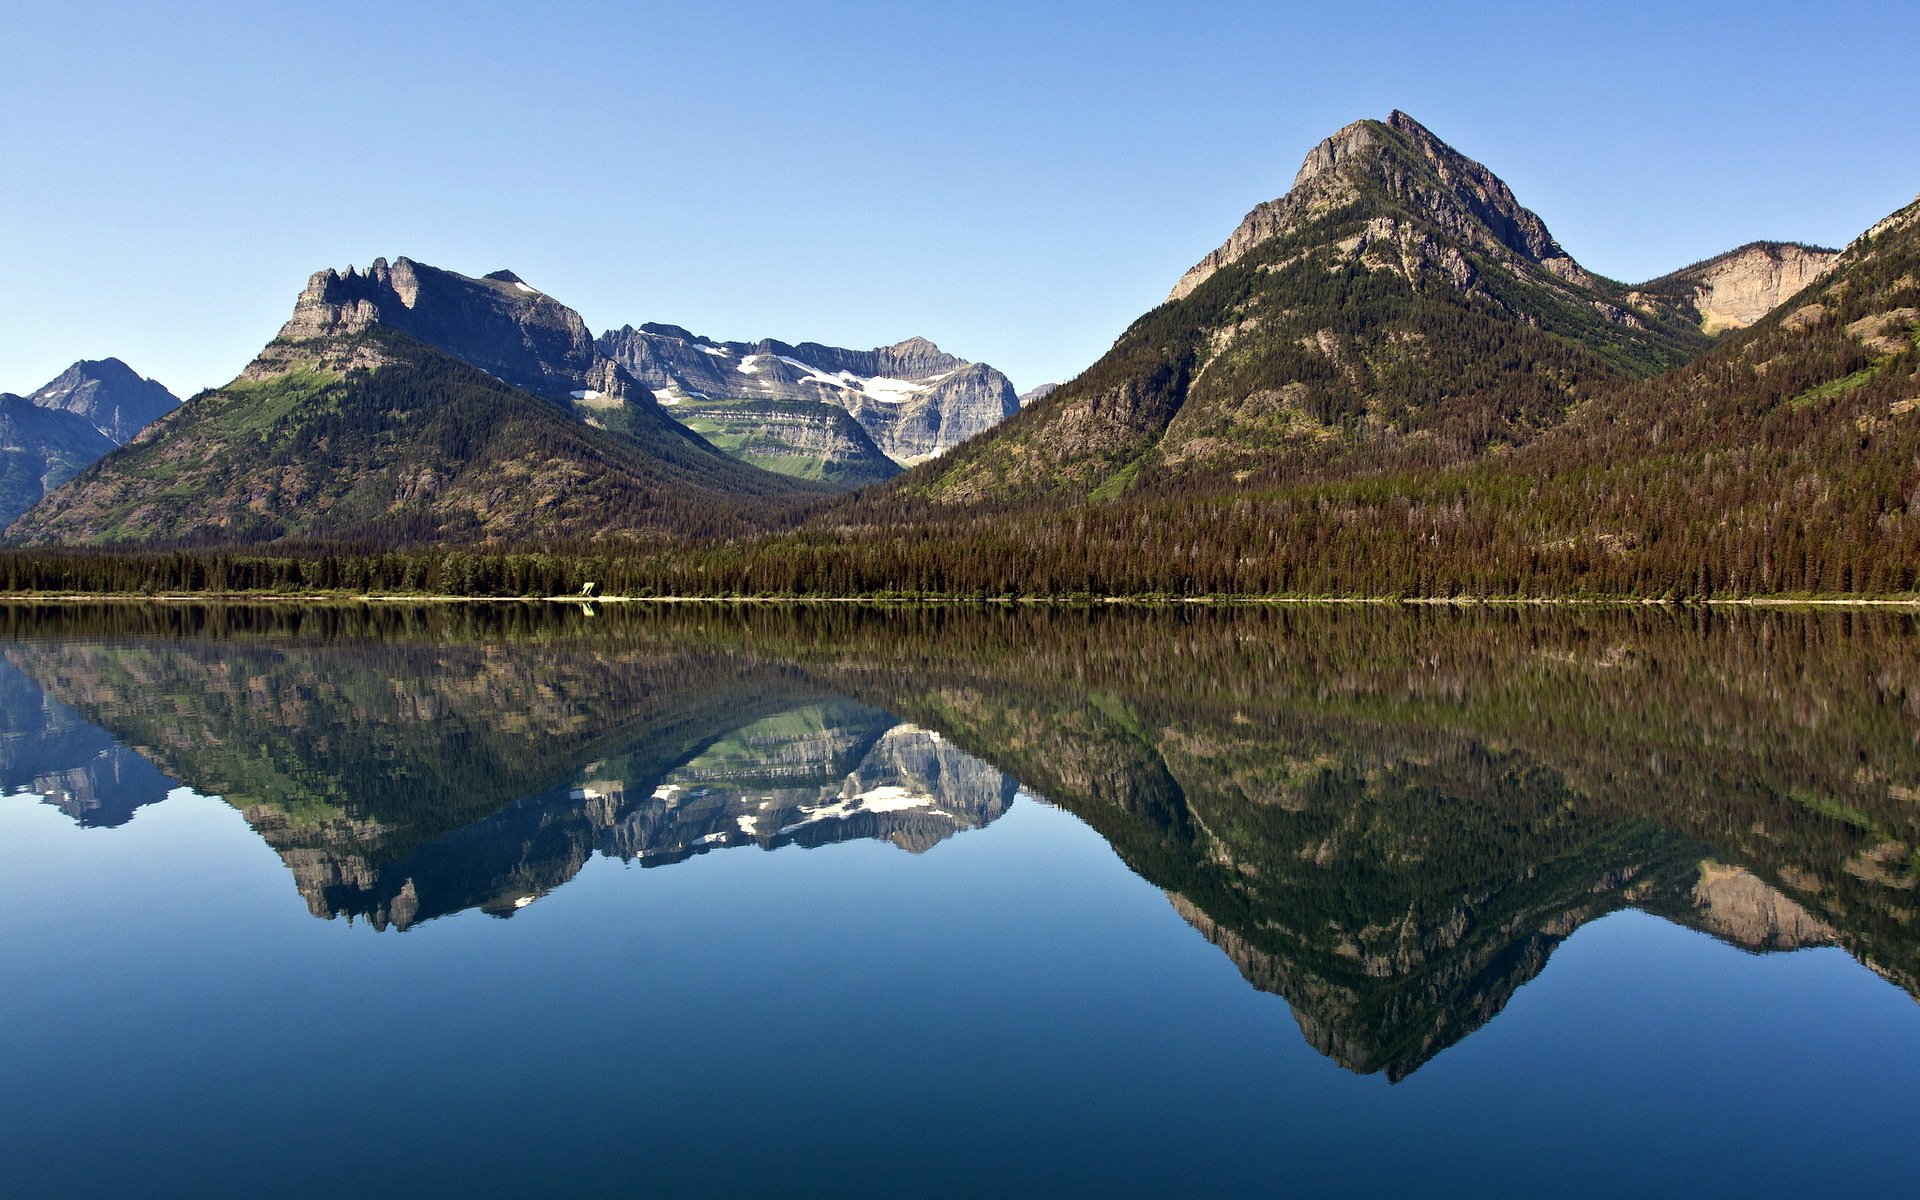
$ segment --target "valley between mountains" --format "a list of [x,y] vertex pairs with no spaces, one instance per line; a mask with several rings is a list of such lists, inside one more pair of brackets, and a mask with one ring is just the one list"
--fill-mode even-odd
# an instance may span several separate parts
[[0,496],[10,520],[0,582],[9,592],[267,590],[550,595],[595,586],[633,596],[1704,597],[1907,596],[1920,587],[1920,201],[1888,216],[1842,249],[1759,241],[1644,283],[1624,284],[1587,271],[1494,173],[1398,112],[1346,126],[1310,150],[1287,194],[1258,206],[1080,376],[1021,394],[1003,373],[916,337],[865,351],[781,340],[719,341],[670,324],[627,325],[595,335],[576,311],[507,270],[474,277],[401,258],[314,274],[278,335],[232,383],[180,402],[117,362],[84,363],[27,397],[0,396]]

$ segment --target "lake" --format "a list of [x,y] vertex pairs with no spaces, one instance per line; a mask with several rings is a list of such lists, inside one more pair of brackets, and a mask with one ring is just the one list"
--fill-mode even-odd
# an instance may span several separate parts
[[14,606],[0,609],[1,1192],[9,1196],[685,1195],[904,1196],[1912,1196],[1920,1163],[1920,622],[1902,611],[1380,607],[497,606]]

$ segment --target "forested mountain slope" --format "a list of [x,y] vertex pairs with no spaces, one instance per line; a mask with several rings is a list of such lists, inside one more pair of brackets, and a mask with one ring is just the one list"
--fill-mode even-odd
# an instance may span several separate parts
[[[1545,595],[1672,596],[1911,593],[1920,581],[1920,202],[1889,217],[1847,249],[1810,288],[1688,365],[1645,380],[1616,373],[1522,445],[1436,465],[1379,459],[1371,469],[1249,470],[1244,477],[1172,473],[1160,458],[1109,499],[1022,490],[962,505],[883,487],[819,516],[808,531],[746,546],[697,550],[635,568],[631,585],[658,590],[1034,594]],[[1020,466],[993,434],[967,462]],[[913,472],[902,482],[936,486],[946,477]],[[1092,460],[1063,451],[1066,467]]]
[[1412,466],[1448,466],[1531,439],[1581,398],[1683,362],[1709,345],[1689,304],[1637,292],[1581,269],[1499,179],[1398,111],[1387,122],[1357,121],[1313,149],[1287,195],[1253,211],[1227,243],[1186,274],[1167,302],[1138,320],[1095,366],[999,427],[897,483],[899,491],[951,504],[1015,497],[1101,498],[1164,481],[1268,482]]
[[728,460],[689,434],[658,433],[646,442],[584,425],[567,410],[379,323],[303,341],[275,341],[236,382],[194,398],[42,502],[8,529],[10,539],[31,544],[244,544],[286,539],[343,541],[385,546],[453,542],[546,542],[620,536],[739,532],[754,503],[793,498],[803,485]]

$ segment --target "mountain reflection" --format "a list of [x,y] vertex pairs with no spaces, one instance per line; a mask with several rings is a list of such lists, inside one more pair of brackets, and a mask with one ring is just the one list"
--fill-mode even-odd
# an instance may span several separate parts
[[1492,1018],[1574,929],[1623,906],[1653,912],[1757,953],[1834,943],[1910,992],[1920,991],[1915,914],[1920,856],[1920,634],[1907,614],[1296,610],[1046,610],[604,607],[598,615],[505,606],[427,610],[154,609],[10,611],[0,667],[0,777],[51,798],[82,823],[115,823],[180,782],[229,801],[284,859],[313,911],[398,928],[471,907],[505,915],[572,878],[595,853],[654,867],[720,848],[884,839],[913,852],[1001,816],[1020,785],[1086,821],[1255,987],[1286,998],[1311,1044],[1348,1068],[1399,1079]]

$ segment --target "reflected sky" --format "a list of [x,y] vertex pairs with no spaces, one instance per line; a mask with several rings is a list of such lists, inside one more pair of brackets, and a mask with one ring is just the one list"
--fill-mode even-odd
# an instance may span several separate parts
[[[266,1178],[285,1194],[659,1192],[1166,1194],[1198,1187],[1321,1194],[1819,1194],[1897,1195],[1913,1176],[1920,1010],[1912,998],[1911,810],[1887,775],[1912,766],[1911,628],[1789,614],[1720,626],[1284,624],[1263,616],[1142,625],[997,628],[649,616],[589,626],[321,628],[248,617],[242,629],[108,627],[55,617],[0,646],[0,817],[0,947],[8,964],[0,1066],[20,1105],[0,1140],[25,1194],[256,1193]],[[1153,635],[1165,653],[1158,669],[1089,652]],[[1632,688],[1569,685],[1638,670]]]

